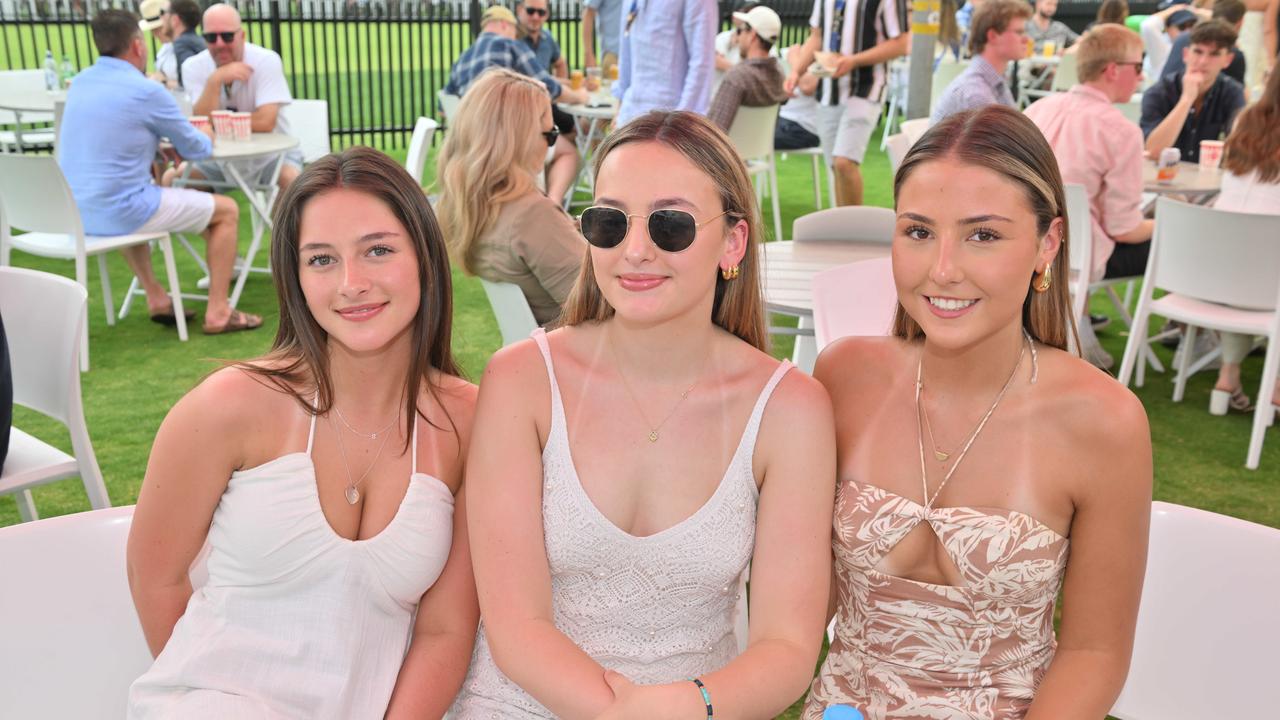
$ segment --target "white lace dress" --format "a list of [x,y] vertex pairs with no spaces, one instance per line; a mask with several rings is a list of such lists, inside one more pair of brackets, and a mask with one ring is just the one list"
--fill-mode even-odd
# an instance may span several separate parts
[[[554,621],[558,629],[604,667],[615,670],[638,684],[661,684],[703,675],[725,666],[740,651],[733,624],[740,578],[753,552],[758,493],[751,464],[756,437],[768,397],[791,365],[784,360],[762,390],[727,470],[712,497],[692,516],[670,528],[650,536],[636,537],[621,530],[597,510],[579,482],[570,452],[564,410],[545,335],[540,329],[534,335],[551,375],[552,425],[542,456],[544,475],[542,508],[546,551],[551,575]],[[466,680],[450,714],[458,720],[481,718],[554,718],[553,714],[501,673],[492,659],[482,622]]]

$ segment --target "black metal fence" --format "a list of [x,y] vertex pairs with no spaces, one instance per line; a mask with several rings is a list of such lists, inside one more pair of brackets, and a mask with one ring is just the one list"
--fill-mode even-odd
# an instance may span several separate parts
[[[335,148],[364,143],[384,148],[404,147],[418,116],[436,117],[436,94],[446,83],[450,66],[477,33],[479,16],[487,3],[470,0],[232,0],[243,17],[247,40],[279,52],[294,97],[328,100],[332,138]],[[47,49],[60,61],[66,56],[78,70],[92,64],[96,57],[88,20],[103,7],[126,7],[136,12],[136,4],[127,0],[0,0],[0,70],[41,68]],[[570,67],[582,67],[581,0],[549,0],[550,16],[547,25],[556,38]],[[770,4],[784,18],[783,45],[801,41],[807,36],[812,0],[776,0]],[[731,3],[721,2],[721,17],[727,29]],[[513,8],[515,0],[500,3]]]

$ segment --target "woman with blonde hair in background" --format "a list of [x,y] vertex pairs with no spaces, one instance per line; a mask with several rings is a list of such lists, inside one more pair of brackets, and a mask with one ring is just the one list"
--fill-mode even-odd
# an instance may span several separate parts
[[[559,329],[498,351],[486,366],[468,470],[475,571],[484,620],[467,680],[454,708],[455,718],[713,718],[774,718],[804,691],[820,648],[829,577],[834,453],[829,401],[817,382],[768,355],[759,259],[759,214],[746,168],[726,136],[700,114],[651,112],[606,137],[596,159],[595,203],[580,218],[590,248]],[[751,563],[749,637],[734,634],[739,583]]]
[[440,189],[439,216],[453,259],[466,273],[496,282],[514,283],[520,287],[538,323],[543,326],[556,318],[576,279],[586,246],[571,217],[537,188],[535,177],[541,173],[548,148],[555,144],[558,133],[552,120],[550,98],[542,83],[504,68],[489,69],[467,89],[438,157],[436,187]]
[[[1128,667],[1144,571],[1152,478],[1151,445],[1141,402],[1113,379],[1066,350],[1071,335],[1064,188],[1052,151],[1036,126],[1017,110],[995,105],[954,115],[929,130],[906,156],[895,178],[897,225],[892,251],[898,302],[891,338],[845,338],[827,347],[814,374],[831,395],[836,417],[838,469],[833,542],[835,635],[802,717],[817,720],[830,703],[854,704],[871,719],[1094,720],[1104,717],[1120,692]],[[1062,589],[1061,631],[1054,637],[1054,604]]]
[[[1222,164],[1223,173],[1221,191],[1214,206],[1218,209],[1261,214],[1280,214],[1280,71],[1272,69],[1260,100],[1240,113],[1226,142]],[[1210,400],[1210,413],[1223,416],[1228,410],[1247,411],[1252,410],[1252,403],[1244,392],[1241,377],[1241,363],[1252,348],[1253,337],[1224,331],[1221,335],[1222,363]],[[1280,386],[1273,390],[1272,401],[1280,410]]]

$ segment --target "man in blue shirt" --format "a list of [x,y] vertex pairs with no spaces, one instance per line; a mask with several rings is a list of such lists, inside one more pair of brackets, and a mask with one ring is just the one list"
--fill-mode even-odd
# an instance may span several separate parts
[[544,26],[549,15],[548,0],[521,0],[517,5],[518,33],[519,39],[532,49],[542,67],[558,78],[568,77],[568,68],[557,41],[549,29]]
[[[621,21],[623,0],[584,0],[582,19],[582,46],[584,50],[584,67],[589,68],[599,66],[606,68],[617,63],[620,50],[622,27]],[[595,49],[595,38],[598,29],[600,40],[600,54],[598,63]]]
[[553,77],[539,62],[531,48],[516,39],[516,19],[509,9],[497,5],[486,8],[481,19],[481,32],[470,46],[457,59],[451,69],[445,92],[453,95],[462,96],[471,83],[490,67],[504,67],[541,81],[547,89],[553,103],[553,115],[562,136],[558,139],[546,173],[547,197],[560,204],[577,176],[578,159],[575,144],[569,139],[573,130],[573,119],[566,113],[557,113],[554,103],[585,104],[589,98],[585,90],[575,90]]
[[[153,232],[204,233],[210,276],[209,298],[202,326],[206,335],[260,327],[262,318],[231,309],[228,296],[237,244],[238,208],[232,199],[193,190],[158,187],[152,183],[150,168],[161,138],[169,138],[178,154],[190,159],[208,158],[212,151],[211,134],[199,132],[181,113],[172,95],[161,85],[144,77],[148,52],[135,15],[123,10],[103,10],[92,20],[92,34],[100,56],[94,65],[78,75],[69,91],[63,115],[58,146],[58,159],[79,208],[86,235],[118,235]],[[171,300],[154,275],[147,245],[121,251],[145,290],[151,319],[164,324],[175,323]]]
[[612,88],[613,95],[622,101],[616,123],[619,127],[634,118],[653,110],[682,110],[705,114],[709,109],[715,70],[714,41],[719,22],[716,3],[708,0],[624,0],[624,13],[621,19],[623,35],[619,63],[619,78]]

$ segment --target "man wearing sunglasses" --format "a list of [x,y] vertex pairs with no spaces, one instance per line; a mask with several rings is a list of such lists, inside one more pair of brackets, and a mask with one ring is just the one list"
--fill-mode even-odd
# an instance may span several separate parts
[[1245,103],[1243,85],[1223,72],[1231,61],[1237,34],[1231,26],[1221,20],[1210,20],[1194,27],[1190,33],[1190,42],[1182,52],[1186,70],[1163,76],[1144,93],[1140,125],[1146,138],[1146,151],[1149,157],[1157,157],[1166,147],[1178,147],[1183,161],[1198,162],[1200,141],[1225,139],[1237,114]]
[[548,0],[522,0],[517,4],[518,38],[532,49],[541,66],[557,78],[568,78],[568,68],[557,41],[550,29],[544,26],[549,16]]
[[758,6],[746,12],[734,12],[732,18],[741,28],[736,33],[736,45],[743,59],[726,73],[717,89],[707,117],[726,132],[732,125],[740,106],[761,107],[780,104],[787,101],[788,95],[783,89],[784,77],[776,59],[770,55],[781,30],[781,21],[776,12],[768,7]]
[[[284,75],[281,57],[275,52],[246,41],[239,13],[232,5],[214,4],[204,14],[202,24],[203,36],[208,45],[207,49],[182,64],[185,87],[192,99],[194,115],[206,116],[219,109],[252,113],[251,124],[253,132],[291,134],[287,121],[280,111],[283,106],[292,102],[292,96]],[[285,155],[278,180],[282,191],[296,178],[302,167],[302,152],[295,148]],[[242,162],[236,166],[243,175],[252,182],[270,173],[277,158],[269,157]],[[201,175],[215,181],[226,180],[218,167],[207,163],[195,166]]]

